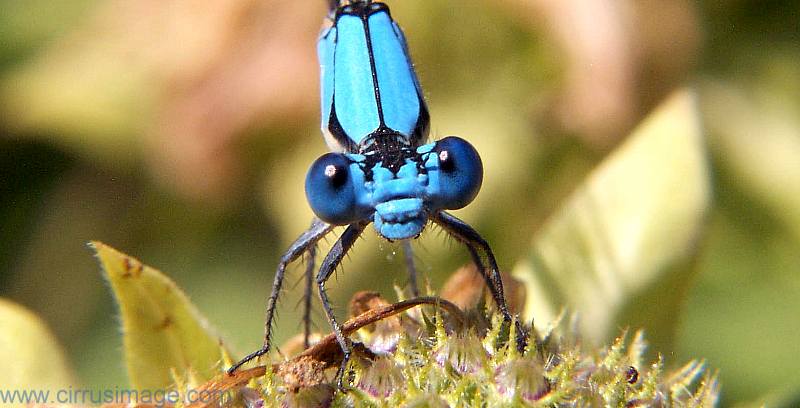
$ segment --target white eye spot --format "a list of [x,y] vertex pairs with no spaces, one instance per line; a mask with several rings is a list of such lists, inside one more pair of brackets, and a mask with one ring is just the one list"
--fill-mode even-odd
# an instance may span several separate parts
[[442,150],[444,151],[439,152],[438,156],[440,162],[444,162],[448,161],[449,157],[449,152],[446,150]]
[[337,173],[337,169],[335,165],[331,164],[326,166],[324,172],[325,176],[329,178],[333,178]]

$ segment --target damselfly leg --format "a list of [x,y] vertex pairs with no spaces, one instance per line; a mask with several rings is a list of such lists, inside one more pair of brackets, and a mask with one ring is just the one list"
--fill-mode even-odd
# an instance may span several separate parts
[[409,286],[412,296],[416,297],[420,296],[419,287],[417,279],[417,270],[415,264],[413,251],[410,240],[403,240],[402,243],[404,258],[409,278]]
[[315,219],[310,228],[305,232],[291,245],[289,249],[282,257],[278,265],[273,282],[271,293],[268,299],[266,311],[265,330],[265,334],[263,346],[258,350],[250,354],[232,366],[227,372],[232,373],[244,364],[269,352],[271,345],[272,326],[276,304],[281,290],[287,266],[313,247],[318,241],[332,230],[334,226]]
[[[304,347],[308,349],[311,330],[311,314],[316,250],[319,241],[336,227],[314,218],[309,229],[300,236],[290,247],[281,259],[277,268],[271,292],[267,302],[264,343],[260,349],[248,355],[231,367],[228,371],[232,373],[246,363],[268,353],[271,348],[272,325],[274,320],[275,310],[282,287],[286,269],[288,265],[296,260],[305,252],[307,260],[304,279],[305,283],[303,305]],[[416,271],[413,260],[410,244],[403,243],[413,297],[418,295],[416,276]],[[323,300],[323,305],[326,309],[326,315],[331,304],[325,305],[326,300]],[[337,247],[335,245],[326,258],[326,261]],[[326,294],[323,299],[328,299]],[[341,241],[341,237],[337,243]]]
[[[515,321],[516,337],[516,345],[519,352],[524,351],[527,341],[527,335],[518,319],[514,320],[509,311],[505,299],[502,281],[495,257],[489,245],[471,226],[447,212],[441,211],[431,217],[434,222],[441,227],[457,240],[466,246],[476,265],[478,270],[482,275],[499,310],[503,316],[504,321],[507,325]],[[490,269],[487,273],[481,254],[485,257]]]
[[352,348],[348,339],[341,330],[340,326],[337,321],[333,310],[325,289],[325,284],[341,262],[342,258],[346,254],[369,223],[368,221],[351,224],[339,238],[334,245],[323,261],[317,275],[316,280],[322,305],[331,326],[343,353],[342,362],[336,376],[337,385],[340,390],[344,389],[343,384],[343,377],[352,352]]
[[[304,279],[305,283],[303,305],[304,348],[310,347],[311,324],[311,315],[315,266],[315,261],[317,245],[312,245],[307,252],[306,257],[306,266]],[[415,264],[413,249],[409,240],[402,241],[402,248],[409,281],[408,282],[409,287],[412,297],[416,297],[420,296],[416,265]]]
[[304,278],[305,283],[303,303],[304,307],[303,314],[304,340],[304,348],[308,348],[310,345],[311,323],[311,314],[313,290],[313,278],[317,245],[315,244],[308,249],[306,256],[306,266]]

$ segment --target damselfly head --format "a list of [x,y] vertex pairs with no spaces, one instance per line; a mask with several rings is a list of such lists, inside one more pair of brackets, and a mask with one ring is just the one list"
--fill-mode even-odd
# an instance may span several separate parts
[[466,140],[451,136],[429,144],[415,148],[385,138],[376,140],[372,149],[367,149],[361,154],[328,153],[319,158],[310,168],[306,181],[306,192],[309,203],[319,219],[332,224],[343,225],[371,219],[380,235],[393,241],[415,237],[421,233],[430,214],[443,210],[463,208],[474,199],[482,184],[483,170],[481,160],[476,150]]

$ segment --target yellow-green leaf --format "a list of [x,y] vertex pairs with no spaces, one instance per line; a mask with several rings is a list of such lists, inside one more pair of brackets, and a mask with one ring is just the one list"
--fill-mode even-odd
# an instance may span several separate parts
[[656,346],[668,347],[674,331],[674,323],[692,268],[691,261],[710,200],[708,164],[693,91],[683,90],[674,94],[648,117],[625,142],[596,168],[562,208],[553,215],[534,238],[530,257],[516,267],[515,275],[526,282],[530,293],[526,313],[540,321],[550,321],[564,306],[579,313],[582,332],[592,341],[606,341],[619,325],[645,328]]
[[145,265],[135,259],[99,242],[92,242],[91,245],[95,250],[106,277],[110,283],[120,309],[125,355],[129,378],[132,386],[139,389],[159,389],[173,384],[172,368],[181,376],[190,370],[201,379],[208,379],[220,371],[220,340],[185,294],[178,288],[174,282],[157,270]]
[[4,299],[0,299],[0,368],[0,385],[6,390],[46,390],[63,389],[74,384],[72,375],[61,347],[47,326],[36,314],[17,304]]

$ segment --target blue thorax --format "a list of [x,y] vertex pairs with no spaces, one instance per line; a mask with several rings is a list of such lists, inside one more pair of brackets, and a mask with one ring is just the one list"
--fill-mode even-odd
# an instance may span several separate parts
[[322,129],[329,145],[334,151],[359,152],[364,148],[364,143],[368,138],[382,134],[390,134],[404,138],[407,145],[416,146],[427,138],[429,115],[408,53],[405,39],[401,29],[392,19],[388,8],[384,3],[358,2],[339,8],[334,16],[333,25],[322,33],[318,43],[318,52],[321,68],[321,99]]

